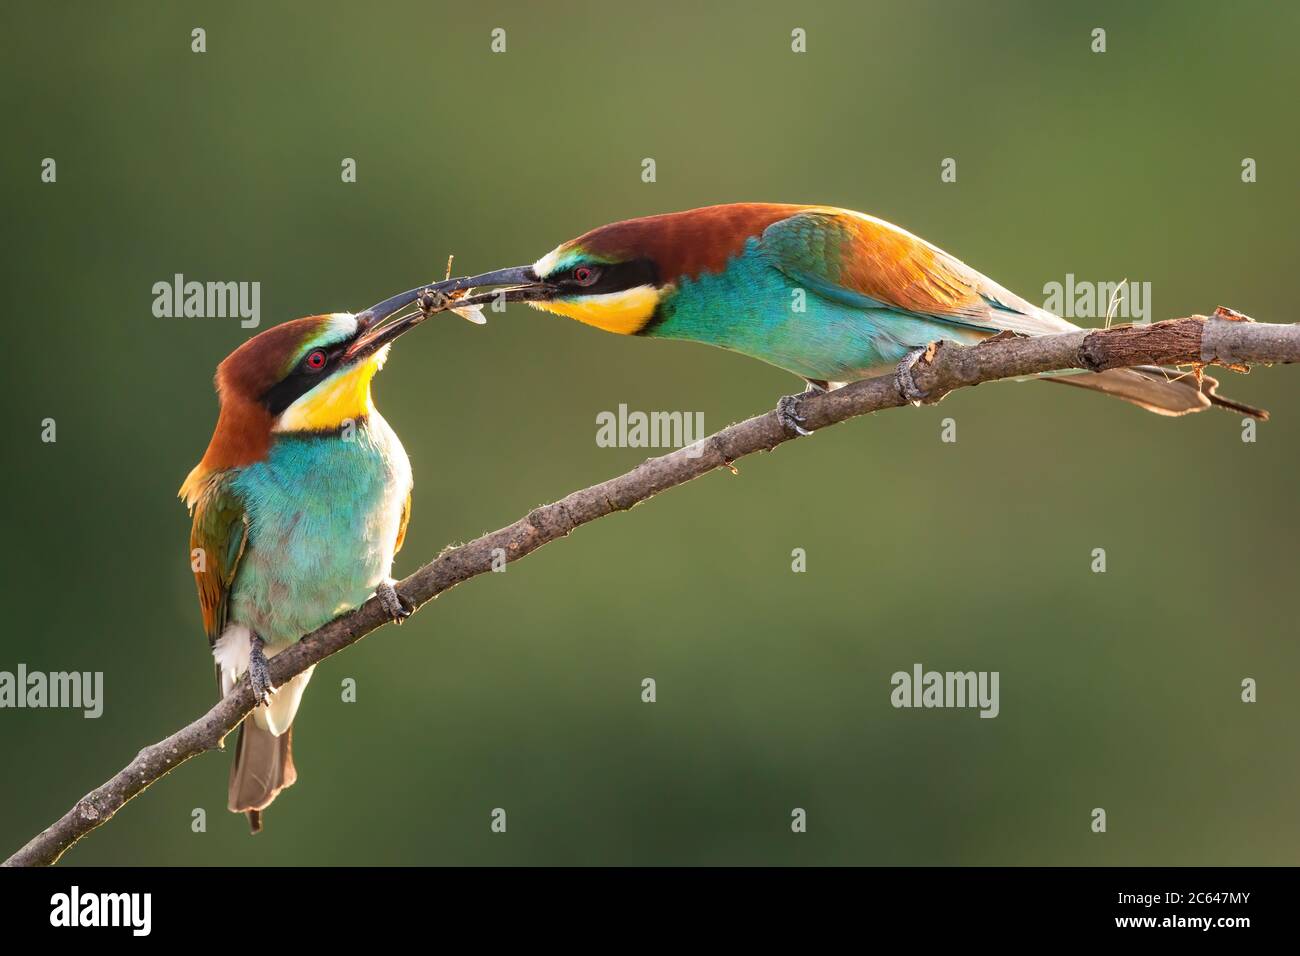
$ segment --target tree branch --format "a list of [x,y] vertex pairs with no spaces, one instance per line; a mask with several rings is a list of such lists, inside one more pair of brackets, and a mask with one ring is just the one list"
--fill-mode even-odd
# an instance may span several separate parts
[[[994,380],[1072,368],[1095,371],[1138,365],[1220,365],[1240,369],[1248,365],[1300,362],[1300,325],[1259,324],[1224,308],[1210,318],[1195,316],[1147,325],[1072,332],[1032,338],[1001,336],[968,349],[946,344],[933,347],[913,369],[914,382],[936,402],[952,390]],[[417,607],[471,578],[491,570],[497,548],[512,562],[598,518],[628,509],[662,491],[701,476],[756,452],[767,451],[795,437],[784,429],[774,411],[727,427],[691,447],[645,461],[630,471],[536,509],[509,526],[442,553],[397,585],[398,592]],[[6,866],[49,865],[89,832],[106,822],[129,800],[188,759],[218,746],[252,709],[253,700],[247,678],[200,718],[159,742],[146,747],[121,771],[79,800],[68,812],[5,861]],[[271,676],[276,686],[389,622],[378,601],[372,598],[359,608],[328,623],[270,661]],[[891,376],[881,376],[803,399],[799,408],[807,428],[815,430],[867,413],[907,404]]]

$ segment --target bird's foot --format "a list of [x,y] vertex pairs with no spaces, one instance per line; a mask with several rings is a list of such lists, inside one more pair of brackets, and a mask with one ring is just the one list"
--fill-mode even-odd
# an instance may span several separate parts
[[276,688],[272,683],[270,678],[268,662],[264,652],[265,643],[261,637],[256,634],[251,634],[248,670],[255,702],[259,705],[264,705],[268,704],[270,696],[276,692]]
[[786,430],[801,436],[811,435],[813,432],[802,427],[801,423],[806,419],[798,413],[799,405],[804,398],[826,391],[824,387],[809,381],[809,388],[800,394],[783,396],[777,403],[776,410],[780,422]]
[[392,621],[400,625],[403,621],[413,613],[413,608],[407,606],[407,604],[396,591],[391,582],[382,581],[376,589],[375,595]]
[[929,346],[913,348],[907,354],[898,364],[895,371],[895,384],[901,396],[909,403],[919,406],[929,394],[917,386],[912,373],[914,366],[929,350]]

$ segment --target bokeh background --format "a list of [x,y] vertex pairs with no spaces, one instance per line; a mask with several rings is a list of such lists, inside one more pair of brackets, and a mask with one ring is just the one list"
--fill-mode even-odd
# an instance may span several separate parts
[[[1155,319],[1234,307],[1265,321],[1296,320],[1298,11],[1268,3],[426,3],[14,3],[0,12],[6,389],[0,668],[104,671],[105,713],[0,710],[0,849],[7,855],[147,745],[202,713],[215,693],[187,559],[188,518],[174,494],[215,424],[214,365],[249,334],[235,319],[155,319],[151,284],[171,278],[261,281],[263,326],[307,313],[360,308],[440,274],[450,252],[461,274],[532,261],[561,240],[613,219],[735,200],[822,202],[870,211],[924,236],[1033,300],[1063,277],[1152,282]],[[64,858],[74,864],[1294,864],[1300,861],[1296,598],[1300,375],[1283,367],[1228,378],[1223,391],[1274,410],[1252,445],[1227,413],[1170,421],[1072,389],[1005,383],[961,392],[936,407],[859,419],[673,491],[444,596],[401,629],[388,628],[319,667],[296,724],[299,784],[279,798],[258,838],[224,808],[229,754],[205,754],[157,784]],[[564,494],[632,467],[646,452],[595,446],[595,414],[618,408],[701,411],[710,430],[766,409],[799,384],[786,373],[703,345],[623,339],[515,305],[480,329],[449,316],[402,340],[376,386],[376,402],[404,440],[417,474],[413,518],[398,573]],[[912,666],[1001,672],[1001,715],[892,709],[889,676]],[[1259,703],[1239,702],[1242,678],[1258,680]],[[58,184],[40,183],[42,158],[57,159]],[[809,811],[808,833],[790,833],[793,807]],[[958,159],[958,182],[940,183],[942,158]],[[1090,832],[1091,808],[1107,809],[1108,833]],[[340,182],[342,158],[358,160],[358,183]],[[57,419],[57,444],[40,443],[42,418]],[[508,810],[508,833],[489,832],[494,807]],[[1242,158],[1258,160],[1259,182],[1241,183]],[[507,29],[507,53],[489,52],[492,28]],[[808,53],[790,52],[792,28],[807,29]],[[808,572],[791,573],[791,549],[807,549]],[[1092,28],[1107,29],[1107,53],[1090,52]],[[957,420],[958,442],[939,441],[943,417]],[[658,703],[640,702],[645,676],[658,681]],[[207,30],[207,53],[190,52],[192,28]],[[641,182],[642,158],[657,160],[658,182]],[[1095,547],[1107,549],[1108,572],[1089,571]],[[191,832],[192,809],[207,809],[207,832]],[[346,677],[358,681],[358,702],[340,701]]]

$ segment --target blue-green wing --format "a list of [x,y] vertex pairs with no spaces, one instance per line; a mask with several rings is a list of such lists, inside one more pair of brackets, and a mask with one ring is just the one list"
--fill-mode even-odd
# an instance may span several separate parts
[[193,521],[190,539],[191,562],[195,577],[204,628],[210,644],[216,641],[226,626],[228,598],[248,538],[248,515],[243,501],[231,487],[228,472],[220,472],[209,477],[193,508]]

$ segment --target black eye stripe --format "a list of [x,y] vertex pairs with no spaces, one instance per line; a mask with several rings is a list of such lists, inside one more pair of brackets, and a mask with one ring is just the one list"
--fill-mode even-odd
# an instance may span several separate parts
[[266,391],[262,397],[262,403],[272,415],[279,415],[300,397],[309,391],[323,380],[326,372],[331,371],[340,355],[345,351],[349,343],[345,342],[324,349],[326,357],[324,365],[314,369],[307,365],[309,356],[320,349],[316,348],[309,350],[286,377]]
[[[659,282],[657,269],[652,261],[643,258],[612,264],[592,264],[588,267],[581,264],[569,270],[559,284],[567,291],[582,295],[594,295],[622,291],[643,285],[658,286]],[[576,270],[584,267],[600,270],[594,282],[584,284],[577,281],[574,277]]]

